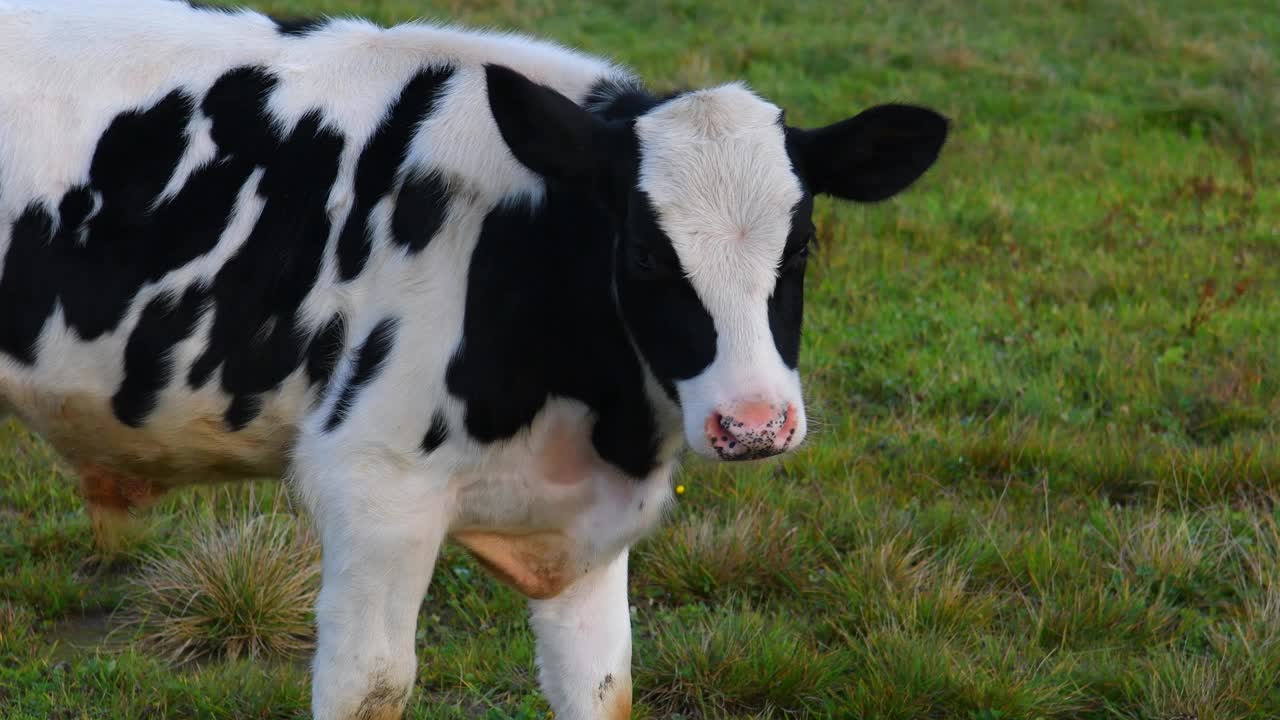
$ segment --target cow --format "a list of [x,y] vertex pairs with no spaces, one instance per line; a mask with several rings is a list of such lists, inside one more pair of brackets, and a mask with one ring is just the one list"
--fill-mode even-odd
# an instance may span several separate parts
[[779,109],[740,82],[658,95],[618,64],[531,37],[415,22],[385,28],[360,19],[282,21],[248,10],[203,7],[176,0],[0,0],[0,405],[44,437],[77,469],[93,522],[104,525],[180,484],[263,476],[287,477],[316,525],[323,555],[312,678],[312,712],[323,720],[400,717],[414,684],[416,622],[442,542],[455,541],[528,600],[541,686],[558,718],[628,718],[631,704],[627,549],[657,526],[672,500],[672,471],[684,450],[728,462],[771,457],[800,447],[808,430],[798,371],[804,282],[817,195],[872,204],[905,190],[937,160],[950,122],[927,107],[885,103],[823,128],[794,128]]

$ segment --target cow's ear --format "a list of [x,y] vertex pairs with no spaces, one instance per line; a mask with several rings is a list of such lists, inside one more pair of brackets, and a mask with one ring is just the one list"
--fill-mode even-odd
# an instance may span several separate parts
[[485,66],[489,104],[502,138],[518,161],[536,173],[555,180],[571,183],[591,183],[607,172],[614,156],[618,130],[604,123],[568,98],[549,87],[535,83],[519,73],[505,66],[490,64]]
[[873,107],[847,120],[819,129],[787,128],[788,146],[797,170],[810,192],[863,202],[874,202],[886,199],[905,189],[926,171],[936,160],[947,136],[949,120],[932,110],[908,105],[888,104]]

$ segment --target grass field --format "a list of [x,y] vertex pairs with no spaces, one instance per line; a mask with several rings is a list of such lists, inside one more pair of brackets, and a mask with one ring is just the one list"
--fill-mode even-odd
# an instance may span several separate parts
[[[789,122],[816,126],[889,99],[933,105],[956,121],[940,163],[915,189],[881,207],[818,205],[822,258],[811,270],[803,369],[816,427],[808,447],[782,461],[730,467],[689,460],[679,478],[687,489],[667,527],[632,555],[638,718],[1139,718],[1280,718],[1280,14],[1273,0],[1030,0],[1016,1],[566,0],[258,0],[256,7],[286,15],[363,13],[385,23],[424,15],[533,31],[628,63],[660,89],[742,78],[788,110]],[[40,442],[13,424],[0,429],[0,718],[292,718],[304,715],[309,694],[304,646],[308,617],[276,607],[262,648],[215,623],[206,642],[176,654],[155,642],[140,619],[114,609],[174,605],[154,571],[168,554],[206,551],[252,521],[273,524],[236,551],[247,555],[204,612],[282,602],[256,587],[273,557],[287,557],[305,598],[309,548],[277,484],[183,492],[148,515],[120,558],[98,557],[71,477]],[[448,550],[423,609],[413,718],[545,718],[522,601],[455,549]]]

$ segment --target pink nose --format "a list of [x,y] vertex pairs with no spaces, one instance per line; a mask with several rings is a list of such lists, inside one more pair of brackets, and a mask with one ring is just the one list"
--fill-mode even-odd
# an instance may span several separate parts
[[773,456],[785,451],[793,440],[797,423],[797,413],[793,405],[762,402],[747,402],[733,405],[721,411],[713,411],[707,419],[704,427],[709,441],[722,460],[749,460]]

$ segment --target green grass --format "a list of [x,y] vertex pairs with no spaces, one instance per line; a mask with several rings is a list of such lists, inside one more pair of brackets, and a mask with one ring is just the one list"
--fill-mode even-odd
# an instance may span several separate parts
[[[837,120],[875,102],[898,100],[933,105],[954,118],[956,130],[937,167],[911,192],[878,207],[818,203],[822,256],[811,272],[803,367],[816,428],[806,448],[782,461],[735,468],[690,461],[680,480],[689,487],[668,527],[638,547],[633,560],[636,714],[639,718],[1130,718],[1280,718],[1280,179],[1280,15],[1270,0],[1068,0],[891,2],[483,0],[267,0],[256,5],[281,14],[360,13],[387,22],[424,15],[532,31],[629,63],[659,88],[742,78],[787,109],[790,122],[811,125]],[[14,425],[0,432],[0,707],[3,718],[299,717],[308,697],[305,657],[172,664],[136,643],[113,609],[143,585],[144,556],[191,540],[204,518],[268,511],[279,503],[279,487],[182,493],[151,512],[131,554],[99,559],[70,477],[39,442]],[[424,612],[413,718],[544,718],[522,601],[452,547],[443,554]]]

